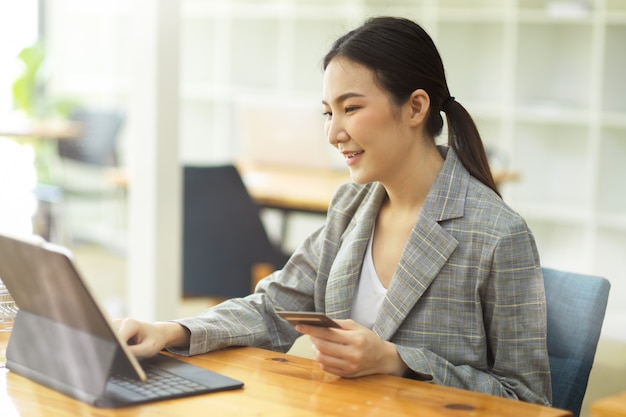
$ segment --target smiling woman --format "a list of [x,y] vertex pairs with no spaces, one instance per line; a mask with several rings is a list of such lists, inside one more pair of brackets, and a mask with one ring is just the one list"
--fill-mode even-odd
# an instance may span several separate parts
[[[416,23],[402,18],[380,17],[372,19],[338,39],[325,57],[322,100],[327,141],[342,155],[354,182],[339,186],[328,209],[325,224],[303,241],[282,269],[260,280],[253,295],[226,301],[197,316],[166,322],[147,323],[132,319],[116,321],[121,338],[131,342],[130,350],[140,356],[150,356],[165,347],[178,354],[193,355],[230,346],[246,345],[287,351],[301,334],[309,335],[314,358],[324,371],[343,377],[353,378],[374,374],[389,374],[541,404],[549,404],[551,395],[548,357],[546,349],[546,313],[543,280],[534,238],[524,219],[506,204],[498,194],[486,158],[482,141],[468,111],[450,95],[441,58],[430,36]],[[324,313],[342,328],[331,328],[301,324],[294,326],[280,316],[284,311]],[[436,139],[443,129],[442,113],[448,123],[448,146],[438,145]]]

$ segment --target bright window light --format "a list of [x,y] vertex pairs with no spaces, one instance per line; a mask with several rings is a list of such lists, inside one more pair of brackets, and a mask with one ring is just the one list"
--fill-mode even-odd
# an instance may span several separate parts
[[[32,219],[38,205],[33,193],[37,182],[36,171],[34,163],[35,157],[33,148],[29,145],[20,144],[8,138],[0,137],[0,231],[20,234],[32,232]],[[19,1],[0,1],[0,75],[0,123],[8,118],[13,110],[12,89],[13,82],[20,72],[21,68],[17,56],[22,49],[35,43],[38,38],[38,0],[21,0]]]
[[10,112],[13,106],[12,97],[12,83],[21,70],[20,63],[17,59],[20,50],[35,43],[38,38],[38,0],[20,0],[18,1],[0,1],[0,44],[0,118]]
[[32,234],[32,218],[36,212],[37,204],[33,192],[37,182],[33,148],[29,145],[21,145],[6,138],[0,138],[0,231],[18,234]]

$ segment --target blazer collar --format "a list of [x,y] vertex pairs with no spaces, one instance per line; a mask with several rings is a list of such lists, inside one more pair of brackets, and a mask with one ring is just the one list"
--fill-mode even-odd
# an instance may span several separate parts
[[352,302],[359,279],[365,253],[378,212],[386,196],[386,192],[383,186],[378,183],[372,184],[373,190],[367,195],[342,238],[343,242],[332,266],[329,275],[326,294],[326,312],[330,317],[344,319],[350,316]]
[[453,149],[447,147],[439,146],[438,148],[440,152],[445,159],[441,169],[433,185],[426,198],[420,217],[428,217],[436,221],[442,221],[463,216],[466,196],[470,178],[470,174],[463,165]]

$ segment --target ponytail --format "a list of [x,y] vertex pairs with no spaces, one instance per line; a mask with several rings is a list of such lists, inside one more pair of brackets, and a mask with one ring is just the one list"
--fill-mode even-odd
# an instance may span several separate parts
[[446,115],[446,119],[448,127],[448,144],[456,153],[464,166],[469,172],[473,176],[493,190],[496,194],[500,195],[491,171],[481,137],[475,124],[471,116],[463,106],[456,101],[454,97],[450,97],[442,106],[442,110]]

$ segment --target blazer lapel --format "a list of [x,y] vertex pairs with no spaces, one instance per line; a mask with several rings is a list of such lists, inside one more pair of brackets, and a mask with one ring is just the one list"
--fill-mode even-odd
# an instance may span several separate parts
[[326,314],[330,317],[340,319],[349,318],[352,306],[352,302],[359,280],[366,248],[369,241],[374,223],[381,205],[386,195],[384,187],[379,184],[374,184],[374,189],[361,209],[356,213],[348,231],[344,234],[342,243],[329,274],[326,295]]
[[414,228],[387,292],[385,299],[378,314],[373,330],[384,340],[390,339],[407,316],[415,304],[428,288],[457,246],[458,241],[442,229],[438,223],[428,218],[420,218]]
[[439,222],[463,216],[465,197],[469,180],[469,174],[458,159],[453,150],[442,148],[445,159],[444,164],[425,201],[424,205],[411,234],[375,323],[373,329],[383,340],[389,340],[436,277],[458,245],[458,241],[441,227]]

